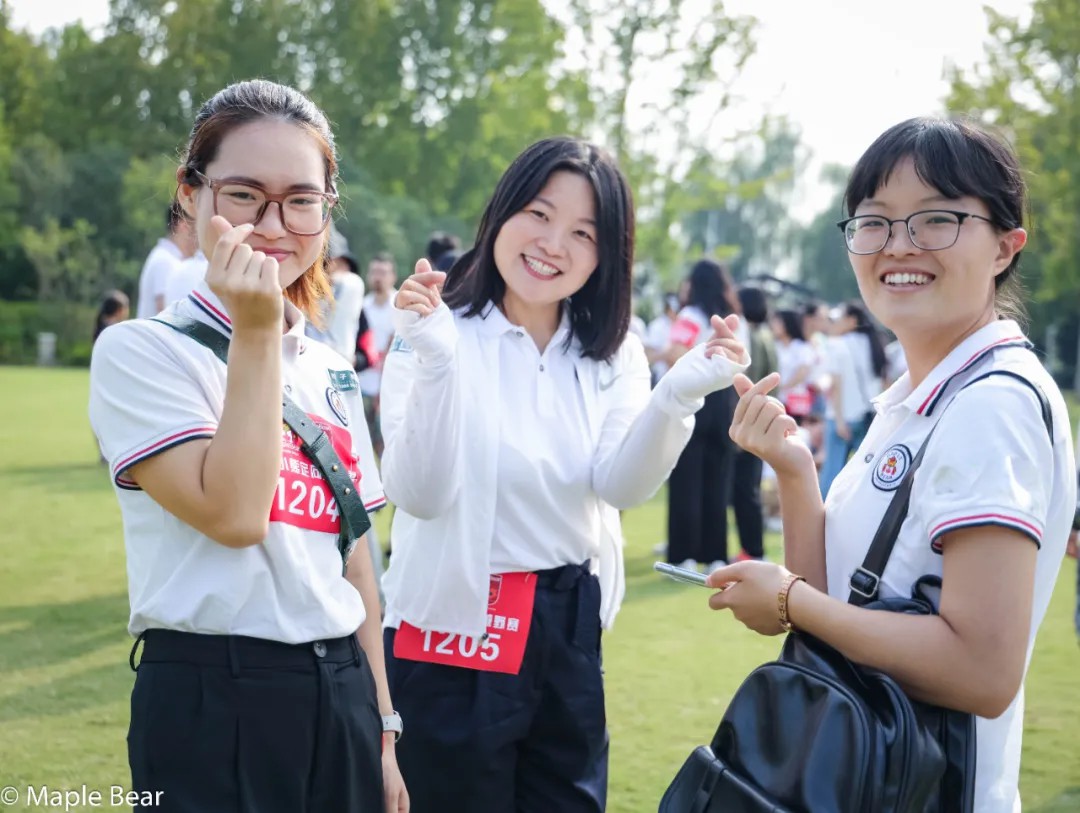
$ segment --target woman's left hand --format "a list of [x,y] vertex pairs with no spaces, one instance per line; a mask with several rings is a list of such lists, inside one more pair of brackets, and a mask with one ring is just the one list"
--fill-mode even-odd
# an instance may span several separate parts
[[709,598],[709,606],[715,610],[730,609],[735,618],[754,631],[764,635],[775,635],[785,632],[780,624],[778,596],[783,580],[789,571],[777,564],[763,561],[745,561],[716,569],[708,576],[707,585],[721,590]]
[[396,760],[395,746],[391,743],[384,743],[382,758],[385,813],[407,813],[410,809],[410,802],[407,790],[401,773]]
[[720,353],[734,363],[744,365],[749,363],[750,359],[746,347],[736,338],[735,331],[739,324],[739,316],[732,314],[724,318],[714,314],[709,321],[713,330],[713,335],[707,342],[705,346],[705,353],[706,359]]

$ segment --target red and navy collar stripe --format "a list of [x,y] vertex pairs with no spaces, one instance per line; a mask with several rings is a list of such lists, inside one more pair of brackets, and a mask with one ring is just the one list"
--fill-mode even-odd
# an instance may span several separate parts
[[978,351],[967,360],[955,371],[938,382],[916,411],[918,415],[927,416],[932,415],[934,409],[941,400],[949,384],[959,375],[972,367],[993,350],[1008,347],[1023,347],[1030,350],[1033,346],[1024,336],[1018,335],[998,340]]
[[222,309],[220,309],[197,291],[193,291],[189,295],[190,300],[204,313],[227,333],[231,333],[231,321]]

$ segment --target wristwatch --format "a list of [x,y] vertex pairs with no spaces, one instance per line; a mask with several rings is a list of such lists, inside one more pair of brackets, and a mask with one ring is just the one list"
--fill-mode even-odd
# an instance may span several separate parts
[[395,734],[394,740],[395,744],[401,738],[403,731],[403,724],[402,719],[399,713],[395,711],[388,715],[383,715],[382,718],[383,733],[391,731]]

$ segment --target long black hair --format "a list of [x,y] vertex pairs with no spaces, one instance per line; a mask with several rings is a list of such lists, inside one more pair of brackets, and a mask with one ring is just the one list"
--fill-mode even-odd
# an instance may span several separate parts
[[95,320],[92,342],[96,341],[103,330],[112,323],[109,317],[114,317],[119,313],[129,309],[129,299],[126,294],[118,290],[110,290],[104,296]]
[[844,313],[855,320],[854,331],[862,333],[867,336],[870,344],[873,371],[876,376],[880,377],[884,374],[887,362],[884,344],[880,333],[872,321],[864,305],[860,301],[854,300],[844,304]]
[[713,259],[700,259],[692,266],[687,278],[689,283],[686,305],[700,308],[707,318],[715,314],[724,317],[736,311],[734,295],[734,286],[729,273],[723,265]]
[[589,182],[594,192],[598,265],[583,287],[567,300],[572,338],[579,341],[583,356],[606,361],[619,349],[630,323],[634,234],[634,209],[629,185],[613,158],[599,147],[574,137],[555,137],[536,142],[515,159],[500,180],[481,218],[474,247],[460,256],[447,275],[442,297],[452,309],[464,308],[466,318],[480,315],[489,301],[500,305],[507,289],[494,260],[494,243],[504,223],[536,199],[552,174],[560,170],[579,174]]

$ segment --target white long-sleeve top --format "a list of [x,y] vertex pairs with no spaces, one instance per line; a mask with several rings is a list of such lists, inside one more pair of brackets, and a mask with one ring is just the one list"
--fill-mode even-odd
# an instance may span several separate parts
[[[385,363],[382,386],[383,480],[387,497],[398,506],[393,525],[394,555],[383,581],[387,604],[386,626],[396,626],[402,619],[420,628],[472,636],[484,634],[497,497],[503,404],[498,336],[502,328],[490,305],[481,316],[467,318],[443,306],[425,319],[411,312],[395,311],[397,338]],[[619,509],[633,507],[653,495],[669,474],[693,430],[693,416],[704,400],[685,393],[729,387],[735,373],[746,368],[719,355],[706,360],[700,345],[651,392],[648,364],[639,338],[629,334],[613,358],[604,362],[582,357],[576,342],[570,349],[592,448],[591,485],[580,497],[599,516],[593,568],[601,581],[601,624],[611,627],[625,591]]]

